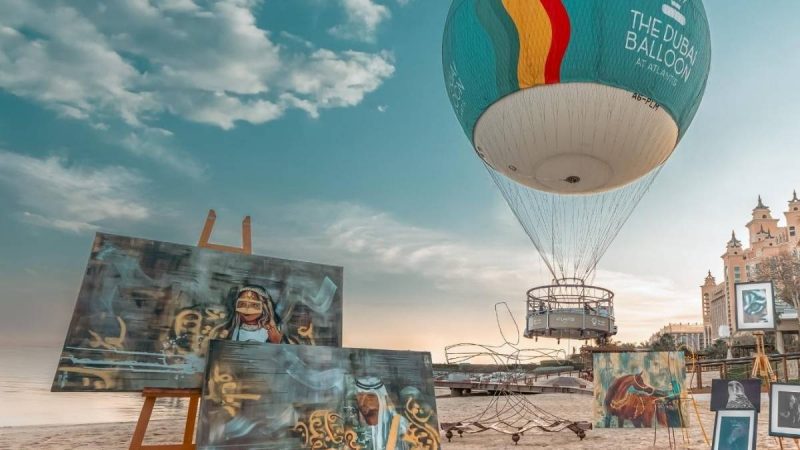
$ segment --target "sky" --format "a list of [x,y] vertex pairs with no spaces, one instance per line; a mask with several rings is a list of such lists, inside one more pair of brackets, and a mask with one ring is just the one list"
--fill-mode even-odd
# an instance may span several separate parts
[[[219,217],[212,241],[237,246],[242,216],[252,215],[254,253],[344,266],[344,342],[345,346],[425,350],[441,361],[445,345],[460,342],[500,343],[492,305],[505,300],[522,324],[526,289],[549,282],[549,274],[463,135],[445,94],[441,63],[441,37],[449,2],[444,0],[272,0],[82,2],[10,0],[0,2],[0,325],[0,344],[58,346],[63,342],[95,231],[194,245],[208,210],[214,207]],[[745,226],[758,194],[780,216],[794,188],[800,188],[797,72],[800,6],[795,0],[773,0],[768,8],[753,9],[751,1],[706,2],[712,33],[712,69],[705,98],[690,130],[599,265],[595,282],[615,291],[618,340],[642,341],[668,322],[701,321],[699,286],[708,270],[721,278],[721,255],[732,230],[746,238]],[[556,347],[556,342],[542,340],[530,346]],[[580,344],[562,341],[562,349]]]

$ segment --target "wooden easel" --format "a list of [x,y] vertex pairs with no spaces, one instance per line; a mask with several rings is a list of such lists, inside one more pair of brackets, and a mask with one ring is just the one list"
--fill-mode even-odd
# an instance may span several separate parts
[[[201,394],[201,389],[175,389],[153,388],[145,388],[141,394],[145,399],[129,448],[132,450],[193,450],[197,447],[193,443],[195,425],[198,407]],[[189,408],[186,419],[183,440],[181,444],[152,445],[143,445],[143,443],[152,412],[157,398],[189,398]]]
[[[704,441],[707,445],[711,445],[699,412],[696,401],[689,389],[687,389],[687,395],[682,394],[677,400],[678,404],[678,410],[681,426],[681,433],[684,446],[690,443],[688,430],[686,424],[683,413],[683,401],[689,401],[693,405],[696,418],[700,426]],[[678,448],[679,444],[675,435],[674,427],[668,425],[666,430],[667,432],[670,449]],[[692,370],[693,376],[699,373],[697,358],[696,354],[692,350],[691,354]],[[657,433],[658,423],[656,419],[653,424],[654,432],[654,438],[653,445],[657,445]],[[655,403],[656,412],[659,408],[666,408],[666,403],[658,399]]]
[[[772,369],[771,364],[765,350],[764,339],[765,332],[761,331],[754,331],[753,334],[755,341],[756,353],[751,374],[751,378],[760,378],[765,384],[768,392],[770,391],[772,383],[777,381],[777,377]],[[777,437],[780,448],[782,450],[784,449],[783,437]],[[800,445],[796,439],[794,441],[796,447],[800,449]]]
[[[144,388],[142,394],[145,399],[129,448],[131,450],[195,450],[196,446],[193,442],[198,410],[202,389],[182,389]],[[150,445],[143,445],[143,443],[155,403],[157,398],[189,398],[189,407],[185,424],[183,440],[182,444]],[[216,219],[216,212],[212,208],[208,213],[197,247],[239,254],[252,254],[251,225],[250,216],[246,216],[242,222],[242,248],[209,243]]]
[[777,381],[777,377],[772,369],[768,356],[766,355],[764,343],[764,331],[754,331],[753,334],[755,341],[756,352],[751,375],[752,378],[759,378],[765,381],[767,388],[769,388],[772,382]]

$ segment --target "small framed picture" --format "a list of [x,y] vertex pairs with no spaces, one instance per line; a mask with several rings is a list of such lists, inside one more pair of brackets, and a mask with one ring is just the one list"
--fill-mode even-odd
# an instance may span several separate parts
[[736,300],[735,309],[737,328],[741,330],[753,331],[756,330],[774,330],[776,326],[774,300],[774,287],[772,282],[748,282],[748,283],[735,283]]
[[761,379],[732,380],[714,379],[712,383],[710,410],[715,411],[729,409],[753,409],[760,412],[761,388]]
[[800,437],[800,385],[777,383],[772,383],[770,391],[769,432],[770,435],[796,438]]
[[756,448],[756,438],[757,414],[755,410],[721,410],[716,413],[715,425],[713,439],[712,450],[751,450]]

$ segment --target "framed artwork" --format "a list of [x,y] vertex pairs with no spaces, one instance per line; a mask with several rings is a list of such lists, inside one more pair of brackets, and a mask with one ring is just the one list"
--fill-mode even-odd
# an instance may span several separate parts
[[796,438],[800,437],[800,385],[777,383],[772,383],[770,390],[769,433],[770,435]]
[[257,449],[416,450],[432,450],[441,448],[430,354],[419,352],[339,348],[317,346],[267,345],[256,343],[215,340],[211,343],[198,425],[197,449]]
[[623,427],[652,428],[656,422],[663,427],[670,426],[677,427],[688,426],[689,415],[685,404],[680,401],[681,394],[685,389],[685,361],[683,352],[622,352],[620,353],[595,353],[593,361],[594,375],[594,426],[600,428],[619,428]]
[[772,282],[749,282],[747,283],[735,283],[735,290],[736,295],[735,304],[735,311],[737,327],[740,330],[752,331],[757,330],[774,330],[776,326],[774,296],[774,286]]
[[756,448],[756,442],[757,414],[755,410],[719,410],[716,414],[712,450],[752,450]]
[[760,412],[761,388],[761,379],[732,380],[714,379],[712,382],[712,386],[710,406],[711,411],[715,411],[729,409],[753,409]]
[[94,241],[89,260],[52,387],[52,391],[139,391],[145,388],[201,388],[206,352],[211,339],[295,344],[341,346],[343,269],[338,267],[252,255],[230,253],[184,245],[98,233]]

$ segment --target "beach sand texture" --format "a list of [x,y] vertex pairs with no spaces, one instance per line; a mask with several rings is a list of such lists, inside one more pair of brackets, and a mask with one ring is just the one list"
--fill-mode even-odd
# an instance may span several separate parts
[[[652,429],[595,429],[587,432],[587,437],[582,442],[571,432],[567,430],[557,433],[537,433],[524,435],[515,447],[509,436],[490,431],[462,437],[455,436],[449,444],[442,433],[442,449],[471,450],[529,448],[612,450],[670,448],[666,431],[659,428],[655,445],[653,441],[654,434]],[[113,423],[104,424],[0,428],[0,449],[127,449],[135,423]],[[573,394],[541,394],[527,397],[538,406],[560,416],[576,420],[592,421],[592,396]],[[482,411],[490,401],[490,397],[477,395],[468,397],[441,397],[437,399],[440,421],[454,421]],[[183,423],[176,420],[152,421],[146,443],[161,443],[176,442],[182,434]],[[758,449],[780,449],[778,441],[768,435],[767,398],[764,394],[758,426]],[[676,429],[676,436],[681,443],[678,448],[707,449],[692,407],[691,426],[688,430],[689,446],[682,444],[680,431]],[[713,432],[714,413],[709,410],[709,395],[696,395],[701,420],[710,439]],[[785,440],[786,449],[795,448],[793,442]]]

